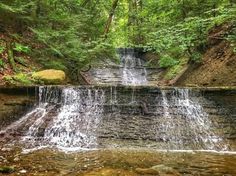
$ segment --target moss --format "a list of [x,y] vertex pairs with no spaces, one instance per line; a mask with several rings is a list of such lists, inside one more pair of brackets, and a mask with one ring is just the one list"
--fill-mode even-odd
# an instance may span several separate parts
[[3,80],[9,84],[14,85],[19,85],[17,84],[24,85],[30,85],[34,83],[34,80],[29,76],[23,73],[19,73],[15,75],[10,76],[12,75],[7,75],[3,77]]
[[15,84],[15,82],[12,77],[13,76],[7,75],[3,77],[3,80],[9,84]]
[[184,67],[188,62],[188,58],[184,58],[180,60],[179,64],[175,65],[171,66],[173,67],[168,68],[166,74],[164,75],[164,79],[166,80],[170,80],[174,78],[181,72]]
[[32,76],[35,80],[42,81],[46,84],[59,84],[63,83],[66,77],[64,72],[60,70],[48,69],[50,70],[45,70],[34,73]]
[[0,168],[0,173],[6,174],[14,172],[15,170],[13,167],[5,166],[1,167]]
[[29,85],[33,83],[32,82],[30,78],[30,77],[23,73],[18,73],[20,74],[17,74],[13,76],[13,80],[14,80],[19,83],[21,83],[25,85]]

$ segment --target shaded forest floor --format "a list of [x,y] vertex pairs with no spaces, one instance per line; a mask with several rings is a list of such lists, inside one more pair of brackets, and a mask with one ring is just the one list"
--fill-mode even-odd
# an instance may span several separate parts
[[25,31],[24,33],[18,34],[14,29],[13,31],[14,28],[9,27],[7,28],[0,28],[0,85],[29,85],[33,84],[32,80],[33,81],[31,76],[33,72],[41,68],[41,64],[39,64],[37,60],[32,54],[32,50],[41,46],[35,42],[31,32]]

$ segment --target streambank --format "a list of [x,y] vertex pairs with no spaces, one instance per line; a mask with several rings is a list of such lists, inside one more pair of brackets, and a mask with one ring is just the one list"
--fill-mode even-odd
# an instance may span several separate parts
[[232,23],[226,23],[221,25],[214,28],[209,34],[207,41],[207,48],[203,56],[201,63],[190,64],[189,67],[181,77],[177,81],[175,85],[178,86],[207,86],[236,86],[236,55],[234,51],[234,47],[233,47],[231,42],[227,40],[227,35],[232,32],[232,28],[234,27]]

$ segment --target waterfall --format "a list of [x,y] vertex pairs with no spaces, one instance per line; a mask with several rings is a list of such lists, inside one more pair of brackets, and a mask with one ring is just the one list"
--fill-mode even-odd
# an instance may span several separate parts
[[[102,105],[104,100],[104,92],[100,90],[96,89],[80,89],[71,87],[69,88],[63,88],[61,94],[57,91],[49,89],[46,87],[39,87],[39,107],[35,108],[37,112],[39,108],[44,111],[33,121],[24,137],[22,138],[22,142],[26,144],[28,148],[40,147],[44,146],[49,147],[54,147],[61,148],[67,150],[75,150],[83,148],[95,148],[97,144],[96,130],[98,126],[101,119],[101,115],[103,111]],[[34,118],[35,114],[30,113],[25,116],[32,116],[29,118]]]
[[125,85],[143,85],[147,84],[147,75],[146,70],[141,61],[141,59],[136,57],[135,54],[134,50],[128,50],[128,49],[121,53],[120,54],[122,65],[122,84]]
[[166,95],[168,91],[164,90],[161,91],[162,96],[163,116],[163,122],[161,125],[161,129],[159,129],[158,135],[162,135],[163,141],[167,143],[167,148],[176,149],[187,149],[185,148],[194,149],[201,149],[212,150],[214,149],[227,150],[227,146],[221,137],[213,132],[214,126],[210,120],[208,114],[204,110],[200,103],[196,100],[190,98],[190,89],[175,89],[170,91],[169,92],[169,100]]
[[216,113],[219,108],[206,99],[199,92],[184,88],[161,89],[142,87],[102,87],[98,88],[88,87],[77,87],[73,86],[67,87],[48,86],[46,87],[39,87],[38,102],[34,108],[19,120],[4,129],[0,133],[11,134],[18,137],[20,143],[26,149],[38,149],[44,147],[56,148],[66,151],[86,149],[93,149],[107,147],[148,147],[156,149],[181,150],[228,150],[228,144],[225,137],[218,128],[214,122],[215,116],[211,116],[208,112]]

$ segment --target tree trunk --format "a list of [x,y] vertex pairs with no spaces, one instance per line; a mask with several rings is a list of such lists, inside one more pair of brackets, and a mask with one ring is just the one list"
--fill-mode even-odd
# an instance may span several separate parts
[[17,72],[17,68],[15,64],[13,52],[12,47],[12,43],[10,42],[9,44],[7,41],[7,47],[8,57],[9,63],[11,67],[14,72]]
[[112,6],[112,10],[111,8],[110,14],[108,20],[106,24],[105,30],[104,33],[106,39],[107,37],[107,35],[109,32],[112,21],[115,11],[116,7],[117,7],[118,3],[119,0],[114,0]]

